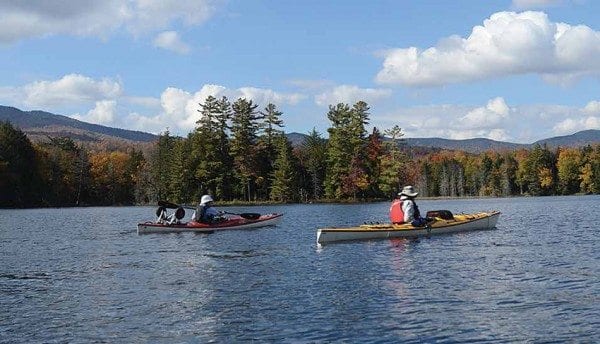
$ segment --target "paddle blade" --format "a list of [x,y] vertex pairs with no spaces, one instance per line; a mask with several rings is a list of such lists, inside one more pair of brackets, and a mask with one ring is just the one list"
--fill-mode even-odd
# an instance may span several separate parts
[[179,205],[166,201],[160,201],[159,199],[158,204],[159,206],[171,209],[175,209],[179,208]]
[[259,213],[242,213],[238,215],[246,219],[254,220],[260,218],[261,214]]

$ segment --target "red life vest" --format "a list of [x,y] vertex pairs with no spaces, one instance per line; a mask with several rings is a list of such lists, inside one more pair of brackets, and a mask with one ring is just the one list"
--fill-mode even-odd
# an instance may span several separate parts
[[404,213],[402,209],[402,200],[396,199],[392,202],[392,203],[390,207],[390,214],[389,214],[391,222],[395,224],[404,223]]

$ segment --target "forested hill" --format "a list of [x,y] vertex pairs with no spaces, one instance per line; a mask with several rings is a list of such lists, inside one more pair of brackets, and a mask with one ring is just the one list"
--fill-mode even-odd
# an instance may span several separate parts
[[[64,116],[42,111],[23,111],[13,107],[0,106],[0,121],[7,121],[20,128],[33,140],[50,136],[66,136],[79,141],[98,141],[106,138],[113,139],[127,140],[137,142],[149,142],[157,140],[157,136],[146,132],[126,130],[88,123]],[[476,153],[488,150],[495,150],[525,148],[531,148],[536,144],[547,144],[550,149],[558,146],[567,147],[579,147],[600,142],[600,130],[584,130],[571,135],[554,137],[537,141],[531,144],[523,144],[498,141],[482,138],[455,140],[439,138],[406,138],[405,141],[408,146],[417,147],[425,147],[458,150]],[[294,147],[301,145],[309,135],[294,132],[285,134]]]
[[104,139],[117,139],[138,142],[149,142],[157,140],[158,136],[145,132],[128,130],[109,127],[85,122],[64,116],[42,111],[23,111],[14,107],[0,106],[0,121],[7,121],[20,128],[33,140],[50,136],[66,136],[79,141],[87,141],[92,142]]
[[[457,140],[438,138],[405,138],[404,140],[408,146],[415,147],[440,148],[443,149],[467,151],[467,152],[478,153],[489,150],[493,150],[497,151],[506,149],[511,150],[522,148],[530,149],[537,144],[542,145],[546,144],[549,148],[564,147],[580,147],[593,144],[600,143],[600,130],[584,130],[571,135],[554,137],[537,141],[530,144],[523,144],[499,141],[483,138]],[[297,133],[287,133],[288,140],[295,146],[301,145],[308,135]]]
[[594,143],[600,143],[600,130],[584,130],[571,135],[561,136],[540,140],[533,144],[539,144],[541,145],[546,144],[550,147],[554,147],[561,146],[578,147],[583,146]]

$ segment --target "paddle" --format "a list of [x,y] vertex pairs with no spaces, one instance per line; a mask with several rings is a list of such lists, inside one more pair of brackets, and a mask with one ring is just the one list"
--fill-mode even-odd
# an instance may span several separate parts
[[261,214],[259,213],[235,213],[223,211],[223,213],[232,215],[236,215],[246,219],[254,220],[260,218]]
[[166,201],[160,201],[159,199],[158,204],[159,206],[171,209],[175,209],[179,208],[179,205]]
[[[222,211],[222,213],[233,215],[236,215],[246,219],[253,220],[260,218],[261,214],[259,213],[234,213],[230,212]],[[183,205],[177,205],[177,204],[166,201],[158,201],[158,205],[163,207],[172,209],[176,209],[181,206],[181,207],[189,209],[196,209],[195,207]]]

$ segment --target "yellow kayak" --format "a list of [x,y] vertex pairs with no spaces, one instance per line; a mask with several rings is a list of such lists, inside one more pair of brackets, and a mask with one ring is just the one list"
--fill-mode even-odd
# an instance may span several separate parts
[[328,228],[318,229],[317,234],[317,244],[321,244],[340,241],[373,239],[414,237],[430,235],[443,234],[478,230],[491,229],[495,227],[500,215],[500,211],[492,211],[469,214],[452,215],[452,218],[446,219],[439,217],[434,217],[432,221],[425,226],[421,227],[415,227],[410,224],[366,224],[355,227],[341,228]]

